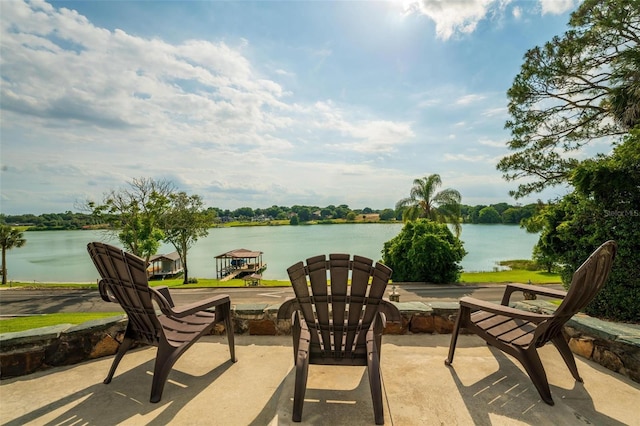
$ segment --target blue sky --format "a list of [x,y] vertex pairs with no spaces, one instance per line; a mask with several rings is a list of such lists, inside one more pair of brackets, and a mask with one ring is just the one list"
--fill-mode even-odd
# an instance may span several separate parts
[[[10,214],[72,211],[87,198],[99,201],[108,190],[121,188],[134,177],[172,180],[179,189],[202,197],[206,205],[223,208],[347,204],[352,208],[388,208],[409,194],[413,179],[438,172],[445,186],[460,190],[463,204],[516,203],[507,194],[517,183],[504,181],[494,166],[506,153],[507,92],[527,50],[563,33],[578,0],[426,0],[418,1],[235,1],[142,1],[0,2],[1,42],[1,213]],[[518,202],[553,198],[564,193],[560,187]]]

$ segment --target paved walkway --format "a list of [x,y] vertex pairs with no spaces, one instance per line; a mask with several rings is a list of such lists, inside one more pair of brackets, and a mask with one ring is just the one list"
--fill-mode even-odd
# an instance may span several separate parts
[[[286,425],[291,423],[294,375],[291,336],[237,336],[238,363],[229,363],[226,342],[221,336],[208,336],[197,343],[179,360],[171,374],[160,403],[148,403],[155,348],[145,348],[133,351],[125,356],[111,385],[101,384],[113,358],[109,357],[67,367],[62,367],[0,382],[0,423],[12,425],[168,425]],[[382,366],[385,395],[385,421],[390,425],[639,425],[640,384],[578,357],[577,364],[585,384],[575,382],[556,350],[549,344],[540,350],[550,380],[555,406],[549,406],[542,402],[529,379],[513,359],[487,346],[476,336],[460,336],[453,369],[443,364],[448,350],[450,335],[385,335],[383,339]],[[364,367],[337,367],[311,366],[302,425],[374,425],[368,381]]]

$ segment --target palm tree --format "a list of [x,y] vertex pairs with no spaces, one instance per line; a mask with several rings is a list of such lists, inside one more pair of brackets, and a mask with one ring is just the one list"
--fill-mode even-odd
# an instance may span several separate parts
[[396,205],[396,209],[403,209],[403,221],[413,221],[420,217],[427,218],[437,222],[452,224],[456,235],[459,236],[461,232],[460,217],[460,209],[461,195],[457,190],[451,189],[445,189],[436,193],[437,188],[441,185],[441,177],[437,174],[432,174],[422,178],[418,178],[413,181],[413,186],[410,192],[410,196],[399,201]]
[[26,243],[26,239],[23,238],[23,233],[7,225],[0,225],[0,244],[2,248],[2,285],[6,285],[7,270],[6,267],[6,250],[16,247],[17,248],[22,247]]

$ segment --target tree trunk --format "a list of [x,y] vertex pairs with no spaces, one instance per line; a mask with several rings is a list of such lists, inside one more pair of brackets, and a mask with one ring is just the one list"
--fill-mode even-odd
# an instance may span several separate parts
[[2,271],[1,269],[2,275],[2,285],[6,285],[6,274],[7,276],[6,269],[6,251],[5,247],[2,247]]

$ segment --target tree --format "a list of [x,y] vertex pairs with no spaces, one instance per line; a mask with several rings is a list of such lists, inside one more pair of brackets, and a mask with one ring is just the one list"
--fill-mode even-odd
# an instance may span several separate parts
[[212,225],[213,217],[204,210],[201,198],[197,195],[188,195],[184,192],[169,194],[169,205],[167,210],[162,217],[163,230],[165,236],[163,241],[171,243],[174,246],[180,257],[184,269],[183,284],[187,284],[189,282],[187,257],[188,251],[199,238],[207,236],[209,227]]
[[161,180],[157,181],[149,178],[135,178],[128,184],[128,188],[113,190],[106,194],[102,205],[96,206],[94,202],[88,202],[88,206],[95,214],[104,218],[113,228],[126,250],[149,261],[150,256],[156,253],[164,236],[160,219],[168,207],[169,203],[169,195],[175,192],[173,184],[167,181]]
[[497,166],[507,180],[531,179],[510,193],[517,198],[540,191],[547,187],[568,182],[572,171],[578,166],[579,160],[573,154],[585,144],[625,133],[640,121],[640,50],[640,0],[585,0],[571,16],[569,23],[570,29],[561,37],[555,37],[542,47],[535,47],[525,54],[524,63],[508,92],[510,120],[504,126],[512,132],[507,146],[515,152],[501,159]]
[[390,241],[385,242],[382,252],[383,263],[393,269],[393,277],[394,281],[445,283],[457,282],[462,268],[459,263],[466,254],[462,243],[449,229],[446,224],[437,223],[427,219],[419,219],[405,223],[400,233]]
[[460,222],[461,218],[460,207],[461,197],[459,191],[452,189],[446,189],[436,193],[437,188],[441,185],[441,180],[439,174],[432,174],[422,178],[418,178],[413,181],[413,186],[410,192],[410,196],[399,201],[396,205],[396,209],[403,209],[403,219],[405,222],[415,220],[420,217],[443,223],[452,223],[457,237],[461,232],[461,226]]
[[585,161],[572,173],[572,180],[575,190],[556,203],[546,206],[530,225],[533,230],[541,224],[543,229],[537,246],[539,253],[562,266],[561,275],[566,286],[570,281],[572,273],[589,255],[596,248],[606,240],[613,239],[618,243],[618,252],[609,278],[605,286],[585,309],[588,314],[620,321],[640,322],[640,237],[640,140],[640,129],[632,130],[624,142],[616,147],[611,155]]
[[6,256],[6,251],[15,248],[19,248],[25,245],[27,240],[23,237],[23,233],[16,229],[8,225],[0,224],[0,244],[2,248],[2,265],[1,269],[2,275],[2,285],[6,285],[7,279]]
[[392,209],[386,208],[388,209],[383,209],[380,213],[379,218],[380,216],[380,220],[387,221],[394,220],[396,215],[394,210]]
[[500,215],[496,209],[492,206],[488,206],[480,210],[478,217],[478,223],[488,224],[492,224],[501,223],[502,219]]

